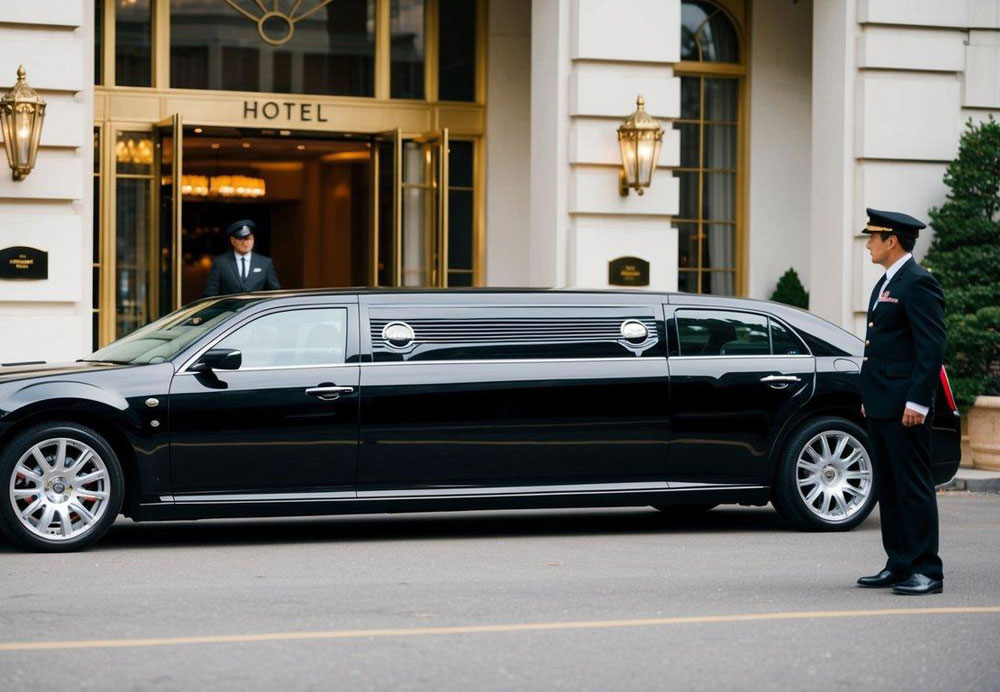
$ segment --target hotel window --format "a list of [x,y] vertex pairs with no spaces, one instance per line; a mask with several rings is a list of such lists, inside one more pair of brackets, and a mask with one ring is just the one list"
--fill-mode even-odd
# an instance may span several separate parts
[[352,96],[374,96],[375,0],[336,0],[330,3],[320,0],[279,6],[291,14],[271,17],[258,26],[263,4],[250,2],[227,2],[220,0],[170,0],[170,87],[178,88]]
[[685,292],[735,295],[742,292],[741,272],[743,226],[741,176],[745,163],[742,159],[742,105],[745,75],[739,33],[732,14],[720,4],[703,0],[683,0],[682,10],[681,61],[675,69],[681,80],[681,117],[674,122],[681,135],[681,160],[674,172],[680,183],[679,213],[673,220],[679,232],[678,289]]
[[151,0],[115,0],[115,84],[121,86],[151,87],[152,45],[152,15]]
[[96,352],[101,346],[100,331],[102,302],[101,297],[101,251],[102,247],[101,238],[101,207],[102,191],[100,171],[101,157],[101,128],[93,127],[93,203],[92,250],[92,350]]
[[114,338],[120,338],[149,322],[155,302],[151,287],[156,277],[151,273],[158,268],[157,248],[151,233],[151,204],[153,181],[153,147],[150,131],[117,131],[115,143],[115,236],[114,293],[116,310]]

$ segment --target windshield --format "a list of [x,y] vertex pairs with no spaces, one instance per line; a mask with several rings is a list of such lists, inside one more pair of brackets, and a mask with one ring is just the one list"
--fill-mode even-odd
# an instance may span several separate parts
[[241,299],[225,298],[206,303],[200,301],[169,314],[95,352],[85,360],[137,364],[159,363],[171,359],[212,329],[253,302]]

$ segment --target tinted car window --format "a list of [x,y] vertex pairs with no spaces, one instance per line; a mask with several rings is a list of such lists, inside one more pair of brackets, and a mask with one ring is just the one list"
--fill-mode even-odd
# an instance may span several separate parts
[[252,304],[249,300],[224,298],[208,303],[201,301],[169,314],[121,339],[114,342],[92,354],[87,360],[143,364],[158,363],[171,359],[211,330],[223,323],[234,314]]
[[242,368],[324,365],[345,363],[347,327],[347,310],[342,308],[325,308],[282,311],[262,316],[241,327],[218,343],[214,347],[239,349],[243,354]]
[[808,353],[804,346],[798,337],[782,324],[773,319],[769,319],[771,332],[772,346],[772,352],[776,355],[804,355]]
[[676,314],[680,356],[689,356],[771,355],[768,329],[768,319],[762,315],[738,312],[679,310]]

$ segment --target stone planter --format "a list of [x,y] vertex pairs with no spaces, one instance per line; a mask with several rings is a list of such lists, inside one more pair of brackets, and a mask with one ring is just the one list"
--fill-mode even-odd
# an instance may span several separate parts
[[968,422],[969,442],[973,457],[975,468],[979,469],[1000,471],[1000,396],[978,396],[968,415]]
[[974,466],[973,455],[969,442],[968,427],[969,416],[967,414],[961,418],[961,459],[960,466],[966,468],[971,468]]

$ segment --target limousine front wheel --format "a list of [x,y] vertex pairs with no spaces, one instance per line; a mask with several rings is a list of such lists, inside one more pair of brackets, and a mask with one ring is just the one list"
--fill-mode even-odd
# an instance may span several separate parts
[[867,437],[863,429],[846,419],[826,417],[808,423],[798,429],[787,442],[778,466],[773,498],[774,506],[784,518],[800,529],[830,531],[849,530],[863,521],[872,510],[876,501],[876,484],[874,467]]
[[0,527],[14,541],[30,549],[51,552],[63,552],[81,549],[99,539],[114,521],[121,507],[124,483],[120,466],[114,451],[101,436],[87,427],[73,423],[58,423],[38,426],[27,430],[10,441],[0,454],[0,475],[4,490],[0,513]]

